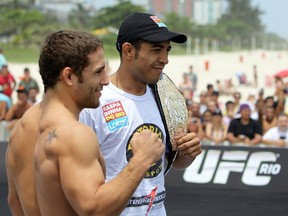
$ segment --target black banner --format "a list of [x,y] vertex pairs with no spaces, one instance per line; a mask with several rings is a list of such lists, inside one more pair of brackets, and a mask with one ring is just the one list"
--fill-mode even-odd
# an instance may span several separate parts
[[172,169],[166,177],[166,185],[169,186],[190,189],[197,187],[237,189],[258,189],[267,191],[284,192],[288,192],[287,182],[288,176],[288,148],[274,148],[242,146],[217,146],[203,145],[202,147],[203,151],[187,169],[183,170],[178,170]]

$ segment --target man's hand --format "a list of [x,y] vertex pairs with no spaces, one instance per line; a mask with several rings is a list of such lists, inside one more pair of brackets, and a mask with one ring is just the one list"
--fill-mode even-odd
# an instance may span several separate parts
[[177,135],[174,139],[174,143],[175,147],[179,152],[178,156],[174,163],[173,167],[178,168],[185,168],[190,165],[193,161],[202,151],[200,141],[196,133],[191,132],[183,136],[184,135]]
[[165,147],[161,140],[156,133],[154,133],[149,130],[145,129],[138,133],[135,133],[132,138],[130,142],[132,149],[132,150],[134,157],[138,157],[145,161],[149,162],[150,160],[150,165],[160,160],[164,151]]

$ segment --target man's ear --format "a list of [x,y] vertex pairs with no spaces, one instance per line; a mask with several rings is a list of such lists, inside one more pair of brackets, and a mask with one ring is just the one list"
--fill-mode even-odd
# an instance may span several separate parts
[[130,43],[126,42],[122,45],[122,55],[129,59],[133,59],[135,54],[135,49]]
[[70,67],[65,67],[62,72],[61,75],[61,80],[67,84],[67,85],[71,85],[73,84],[73,80],[74,76],[75,75]]

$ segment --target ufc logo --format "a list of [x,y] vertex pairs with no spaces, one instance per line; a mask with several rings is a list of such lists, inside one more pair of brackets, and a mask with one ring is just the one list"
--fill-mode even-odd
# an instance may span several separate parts
[[254,186],[263,186],[269,184],[272,175],[278,175],[281,169],[281,165],[276,163],[278,156],[276,153],[267,151],[256,152],[250,153],[249,151],[235,150],[228,150],[224,151],[220,150],[204,150],[202,154],[197,157],[193,164],[188,167],[185,171],[183,177],[185,182],[204,184],[208,183],[221,184],[227,184],[228,179],[231,172],[237,172],[242,173],[241,182],[247,185]]

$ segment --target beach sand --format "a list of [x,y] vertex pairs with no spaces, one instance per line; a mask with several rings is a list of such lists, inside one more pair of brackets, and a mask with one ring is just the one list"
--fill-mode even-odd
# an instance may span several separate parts
[[[174,56],[173,53],[169,56],[169,62],[166,66],[163,72],[165,72],[174,82],[178,86],[182,79],[182,74],[188,70],[189,65],[193,65],[198,78],[198,87],[196,93],[196,101],[197,97],[202,90],[206,90],[206,85],[210,83],[216,86],[216,80],[219,80],[223,83],[225,79],[231,78],[236,89],[242,93],[242,99],[246,100],[247,95],[253,92],[257,92],[263,87],[265,92],[264,97],[273,94],[274,89],[274,85],[270,86],[264,85],[268,76],[272,80],[273,75],[279,71],[288,68],[288,51],[271,51],[259,50],[257,51],[247,51],[228,53],[211,53],[204,55],[192,55]],[[43,87],[37,63],[14,63],[12,60],[9,64],[9,68],[18,83],[25,67],[29,68],[31,72],[31,76],[37,80],[41,87],[41,94],[39,94],[39,98],[41,98],[43,91]],[[257,67],[258,75],[258,87],[248,86],[239,86],[239,83],[236,74],[240,72],[246,73],[248,82],[253,82],[253,67],[254,63]],[[119,59],[107,59],[112,72],[116,71],[119,65],[120,61]],[[224,97],[223,95],[222,100],[226,100],[230,97]],[[205,62],[209,67],[207,71],[205,67]],[[13,99],[17,96],[14,91]],[[243,61],[239,61],[241,57]]]

